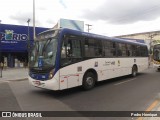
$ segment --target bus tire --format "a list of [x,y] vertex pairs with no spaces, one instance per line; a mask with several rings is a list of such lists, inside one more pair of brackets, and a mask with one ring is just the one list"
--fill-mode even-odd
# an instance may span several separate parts
[[84,76],[82,86],[85,90],[89,90],[93,88],[95,85],[96,80],[95,79],[95,75],[91,72],[87,72]]
[[136,77],[138,72],[137,66],[135,64],[132,68],[132,75],[131,73],[132,77]]

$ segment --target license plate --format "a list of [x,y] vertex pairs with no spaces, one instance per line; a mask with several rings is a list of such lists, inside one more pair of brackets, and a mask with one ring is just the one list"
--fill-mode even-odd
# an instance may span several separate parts
[[41,85],[41,82],[40,81],[32,81],[35,83],[33,84],[37,86]]

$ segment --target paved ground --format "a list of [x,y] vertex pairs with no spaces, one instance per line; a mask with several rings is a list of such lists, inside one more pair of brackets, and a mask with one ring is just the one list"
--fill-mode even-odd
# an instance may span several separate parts
[[4,102],[3,100],[3,104],[1,104],[0,110],[3,111],[1,110],[5,111],[9,111],[7,110],[12,111],[21,111],[20,107],[17,101],[15,96],[12,91],[9,85],[9,83],[8,85],[6,82],[2,83],[0,85],[0,90],[4,92],[0,92],[1,94],[0,93],[1,99],[1,101],[3,97]]
[[[1,69],[0,72],[0,92],[1,90],[0,95],[0,102],[2,103],[3,100],[3,104],[0,105],[0,111],[22,111],[22,110],[16,98],[16,97],[13,92],[8,83],[13,81],[17,81],[18,83],[18,81],[27,80],[28,74],[28,68],[8,68],[2,71],[2,78],[1,75]],[[30,119],[24,118],[0,118],[0,120],[28,120]]]
[[[22,68],[18,68],[14,69],[7,69],[3,71],[2,75],[3,75],[1,79],[0,77],[0,88],[2,92],[1,93],[0,100],[4,100],[4,97],[6,101],[5,102],[7,105],[6,109],[4,110],[8,110],[12,111],[13,109],[18,111],[21,110],[22,110],[22,106],[19,106],[18,102],[16,101],[20,99],[24,99],[24,100],[22,100],[22,103],[24,102],[24,104],[23,104],[21,104],[26,106],[25,102],[25,98],[26,97],[25,93],[23,96],[24,86],[20,84],[24,83],[22,82],[27,82],[29,81],[17,82],[12,82],[14,83],[10,85],[6,82],[11,82],[15,80],[27,80],[28,73],[28,69]],[[13,87],[15,89],[17,89],[18,86],[21,86],[21,91],[18,92],[19,97],[16,98],[14,94],[16,94],[12,91]],[[148,117],[150,118],[144,117],[146,118],[140,118],[136,120],[160,120],[160,117],[154,118],[156,117]],[[158,104],[150,111],[160,111],[160,105]],[[28,87],[32,87],[29,89],[35,89],[35,91],[41,91],[28,85]],[[70,104],[72,104],[71,103],[70,99],[67,103],[67,105]],[[3,105],[1,103],[0,106],[1,106],[5,105],[4,104],[4,102],[1,102]],[[46,92],[50,95],[50,94],[52,95],[55,92],[52,92],[52,94],[49,92],[50,93]],[[47,99],[45,100],[49,102],[49,99],[45,97],[43,97]],[[37,93],[33,95],[32,97],[33,99],[36,94],[37,96]],[[99,89],[103,89],[102,85]],[[68,98],[64,98],[66,99],[61,99],[64,101]],[[159,100],[160,96],[160,94],[158,98],[157,100]],[[31,95],[32,92],[31,91],[29,95]],[[83,94],[88,92],[82,92]],[[147,88],[151,90],[153,89],[149,88]],[[107,87],[108,90],[110,88],[108,87]],[[62,97],[58,97],[59,99]],[[138,81],[140,82],[143,80]],[[13,86],[14,84],[15,86],[15,87]],[[97,89],[92,90],[93,91]],[[43,101],[43,99],[40,100]],[[122,107],[118,108],[121,109],[121,108]],[[151,83],[147,84],[148,85]],[[22,93],[22,98],[21,96]],[[63,94],[62,96],[64,97]],[[120,98],[122,99],[121,96]],[[156,74],[158,74],[157,72]],[[106,87],[105,89],[106,91]],[[92,96],[94,96],[93,94]],[[73,95],[72,97],[74,97]],[[78,101],[77,99],[76,101]],[[37,103],[36,101],[35,103]],[[158,103],[160,103],[159,101]],[[42,103],[41,105],[43,105]],[[52,105],[51,103],[50,105]],[[58,105],[57,103],[56,105]],[[134,117],[133,119],[135,119]],[[133,83],[132,84],[133,86]],[[98,87],[97,88],[98,90]],[[147,92],[147,89],[146,90]],[[92,101],[91,102],[92,104]]]
[[28,68],[7,68],[7,69],[2,71],[2,78],[0,78],[0,82],[2,80],[3,82],[3,80],[7,81],[14,80],[22,80],[27,79],[28,75]]

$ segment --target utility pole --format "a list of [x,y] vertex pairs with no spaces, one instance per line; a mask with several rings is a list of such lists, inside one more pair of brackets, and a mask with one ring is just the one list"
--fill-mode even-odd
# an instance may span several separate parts
[[[0,78],[2,78],[2,72],[3,68],[2,63],[2,45],[1,44],[2,44],[1,40],[3,39],[0,39],[0,74]],[[0,21],[0,29],[1,27],[1,19]],[[0,31],[1,33],[1,28]]]
[[30,33],[29,28],[30,19],[28,18],[27,22],[28,24],[28,41],[30,44],[30,36],[29,31]]
[[90,27],[93,25],[88,24],[84,24],[88,27],[87,29],[88,33],[90,29],[91,31]]
[[[30,32],[29,25],[30,21],[29,17],[27,21],[28,25],[28,39],[27,43],[28,55],[28,63],[30,60],[30,51],[31,47],[30,40]],[[26,61],[25,60],[25,62],[26,62]]]
[[33,40],[37,39],[36,38],[35,23],[35,0],[33,0]]

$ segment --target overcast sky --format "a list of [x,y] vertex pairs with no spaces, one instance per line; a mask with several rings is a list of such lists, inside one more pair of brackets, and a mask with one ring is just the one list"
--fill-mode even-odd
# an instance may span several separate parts
[[[153,31],[160,30],[160,0],[35,0],[36,4],[35,9],[36,7],[36,26],[41,27],[48,27],[50,28],[54,26],[60,18],[71,19],[76,20],[80,20],[85,22],[85,24],[91,24],[92,26],[90,32],[94,33],[99,34],[110,36],[129,34],[143,32]],[[10,24],[23,25],[27,25],[27,20],[29,17],[32,21],[33,15],[32,16],[33,6],[33,0],[0,0],[0,19],[2,24]],[[87,27],[85,25],[85,31],[87,31]],[[29,24],[32,25],[32,22]]]

